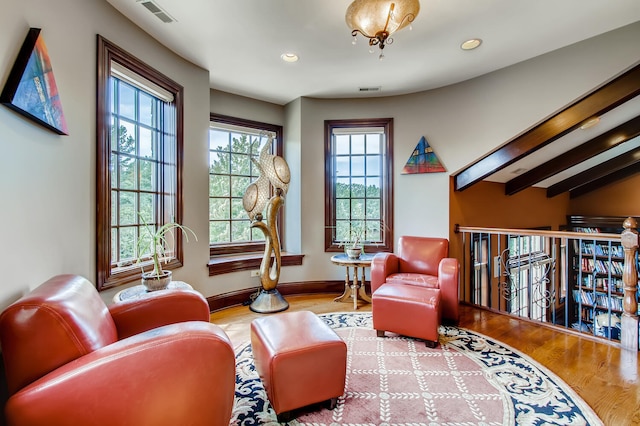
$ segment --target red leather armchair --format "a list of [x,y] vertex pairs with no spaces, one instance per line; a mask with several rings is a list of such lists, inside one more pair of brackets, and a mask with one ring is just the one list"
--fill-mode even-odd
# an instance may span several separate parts
[[86,279],[73,275],[59,275],[47,281],[8,307],[0,317],[0,338],[10,396],[5,407],[7,425],[228,425],[233,407],[235,384],[235,358],[232,345],[222,329],[209,323],[208,303],[198,292],[161,290],[149,298],[122,302],[107,307],[93,285]]
[[371,267],[371,290],[372,294],[384,283],[395,283],[439,289],[440,293],[440,309],[441,317],[457,324],[459,319],[458,298],[459,263],[457,259],[448,257],[448,239],[411,236],[401,236],[398,242],[397,253],[379,253],[374,257]]

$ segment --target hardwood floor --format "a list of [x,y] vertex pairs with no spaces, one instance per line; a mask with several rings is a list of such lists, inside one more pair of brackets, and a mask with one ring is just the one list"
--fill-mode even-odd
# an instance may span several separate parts
[[[483,334],[504,343],[529,356],[552,371],[573,388],[594,410],[606,425],[640,425],[640,384],[638,354],[620,350],[615,346],[592,339],[553,329],[469,306],[462,305],[460,326]],[[249,325],[252,320],[265,315],[252,312],[247,306],[235,306],[211,313],[211,321],[220,326],[227,332],[235,347],[249,340]],[[353,304],[333,302],[337,294],[312,294],[297,296],[286,296],[291,311],[308,310],[316,313],[353,312]],[[360,301],[358,311],[370,311],[372,306]]]

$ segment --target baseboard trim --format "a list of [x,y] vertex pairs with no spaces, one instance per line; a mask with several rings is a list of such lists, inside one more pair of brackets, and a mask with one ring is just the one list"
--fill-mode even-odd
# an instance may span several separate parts
[[[338,295],[344,291],[345,285],[345,281],[304,281],[306,282],[283,283],[277,286],[278,291],[283,295],[297,295],[323,293],[334,293]],[[226,293],[214,296],[207,297],[210,311],[212,312],[233,306],[241,305],[248,302],[252,294],[256,293],[260,287],[255,287]],[[369,283],[366,283],[366,289],[369,290]]]

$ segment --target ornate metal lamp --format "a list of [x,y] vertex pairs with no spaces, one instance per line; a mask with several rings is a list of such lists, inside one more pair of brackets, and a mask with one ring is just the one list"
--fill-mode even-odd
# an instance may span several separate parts
[[[249,307],[252,311],[260,313],[271,313],[285,310],[290,306],[276,288],[279,279],[281,264],[281,258],[279,237],[276,222],[278,211],[283,204],[290,180],[290,171],[287,163],[282,157],[269,154],[269,149],[272,144],[272,136],[269,136],[268,140],[262,149],[257,162],[253,157],[251,160],[261,173],[257,180],[248,186],[243,197],[243,206],[251,221],[251,227],[260,229],[265,237],[265,250],[260,267],[261,289],[258,295]],[[262,213],[266,209],[266,223],[264,222]],[[269,199],[272,185],[274,189],[274,195]]]
[[411,24],[418,14],[420,9],[420,5],[419,0],[356,0],[348,7],[345,18],[347,24],[352,31],[354,39],[353,43],[355,44],[358,33],[369,39],[370,51],[373,52],[373,46],[378,46],[380,49],[380,59],[384,59],[383,50],[385,45],[392,44],[394,39],[390,37],[395,32]]

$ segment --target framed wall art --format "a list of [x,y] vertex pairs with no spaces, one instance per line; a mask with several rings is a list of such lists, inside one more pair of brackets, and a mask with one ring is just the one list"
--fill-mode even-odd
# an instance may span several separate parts
[[67,135],[67,126],[63,111],[48,52],[39,28],[31,28],[28,33],[0,96],[0,103],[31,119],[49,129],[61,135]]
[[404,167],[401,174],[437,173],[446,172],[445,168],[438,157],[435,153],[432,148],[426,140],[424,136],[422,136]]

